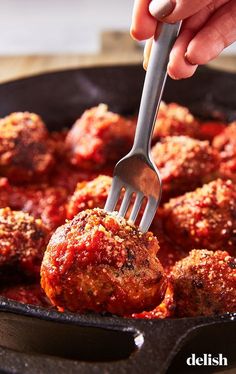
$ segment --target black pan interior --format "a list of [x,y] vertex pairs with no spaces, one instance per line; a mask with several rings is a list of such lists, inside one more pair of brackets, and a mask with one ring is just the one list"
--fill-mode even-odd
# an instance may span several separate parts
[[[125,115],[134,114],[138,109],[144,77],[144,71],[140,65],[128,66],[102,67],[70,70],[36,76],[7,83],[0,85],[0,118],[14,111],[32,111],[41,115],[50,129],[54,130],[70,126],[83,111],[102,102],[107,103],[112,111]],[[204,118],[213,118],[231,121],[236,118],[235,104],[236,100],[236,75],[206,68],[202,68],[190,79],[178,81],[168,79],[163,99],[168,102],[176,102],[188,106],[195,114]]]

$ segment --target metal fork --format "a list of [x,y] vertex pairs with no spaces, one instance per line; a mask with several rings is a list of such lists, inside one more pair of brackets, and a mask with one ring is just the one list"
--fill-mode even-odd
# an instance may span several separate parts
[[147,202],[139,227],[142,232],[146,232],[149,228],[154,217],[160,201],[161,195],[161,180],[159,172],[151,158],[150,152],[152,135],[156,117],[158,111],[167,74],[167,66],[171,49],[180,29],[180,23],[174,24],[163,24],[158,26],[154,38],[150,57],[143,89],[134,141],[133,147],[129,153],[116,164],[114,171],[112,185],[104,208],[108,213],[114,210],[121,195],[121,191],[125,190],[124,196],[119,211],[118,215],[124,218],[131,203],[132,196],[135,195],[135,199],[128,222],[135,223],[142,205],[143,199],[146,198]]

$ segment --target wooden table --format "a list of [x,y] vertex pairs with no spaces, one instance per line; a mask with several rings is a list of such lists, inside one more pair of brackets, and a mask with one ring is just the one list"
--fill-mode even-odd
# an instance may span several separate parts
[[[4,56],[0,57],[0,83],[3,82],[27,76],[44,72],[48,72],[56,70],[89,66],[109,65],[116,64],[142,63],[143,52],[141,46],[132,40],[127,32],[108,32],[103,33],[101,36],[101,52],[93,55],[44,55],[12,56]],[[218,68],[236,72],[236,56],[221,56],[208,65]]]
[[[93,66],[117,64],[142,63],[142,54],[138,52],[131,55],[127,52],[122,54],[108,54],[106,53],[98,55],[70,55],[24,56],[10,56],[0,57],[0,83],[11,80],[35,74],[57,70],[71,68],[75,68],[87,66]],[[236,72],[236,56],[224,56],[209,64],[211,66]]]

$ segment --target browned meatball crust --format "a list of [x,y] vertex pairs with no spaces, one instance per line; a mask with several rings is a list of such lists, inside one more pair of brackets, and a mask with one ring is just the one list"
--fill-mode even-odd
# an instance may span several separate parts
[[157,307],[150,311],[145,311],[141,313],[134,313],[130,316],[133,318],[140,319],[140,318],[145,319],[163,319],[173,317],[175,312],[175,305],[173,288],[172,284],[168,281],[168,286],[166,290],[165,296],[163,300],[160,305],[157,306]]
[[236,259],[232,257],[225,251],[194,250],[190,252],[189,256],[176,263],[171,273],[171,279],[174,289],[174,297],[176,305],[176,313],[178,317],[222,314],[228,312],[236,312]]
[[39,274],[41,262],[49,239],[49,234],[47,229],[42,223],[40,219],[36,220],[28,214],[20,211],[13,211],[9,208],[0,209],[0,273],[12,268],[16,271],[28,276],[38,276]]
[[41,284],[51,302],[61,310],[65,309],[75,312],[93,311],[98,312],[108,312],[119,315],[123,315],[151,309],[160,303],[164,296],[167,284],[166,278],[162,267],[156,256],[159,247],[157,239],[150,232],[143,234],[136,228],[130,225],[124,220],[113,213],[109,214],[99,208],[79,213],[74,219],[58,229],[52,237],[44,256],[41,271]]
[[168,136],[180,135],[184,135],[192,137],[198,137],[200,129],[200,125],[199,123],[190,112],[189,109],[178,104],[174,103],[167,104],[163,102],[161,103],[156,122],[153,136],[154,140]]
[[221,160],[220,167],[220,175],[224,178],[231,178],[235,183],[236,179],[236,122],[233,123],[226,127],[225,130],[213,139],[213,145],[220,153]]
[[192,192],[187,193],[184,195],[170,200],[165,206],[165,228],[170,237],[177,243],[187,249],[204,248],[216,250],[220,248],[230,250],[235,254],[236,242],[236,189],[231,180],[225,181],[218,179]]
[[220,151],[225,151],[227,154],[227,151],[230,155],[234,150],[235,153],[236,143],[236,121],[225,127],[225,129],[221,133],[214,137],[213,142],[213,146],[219,150]]
[[77,214],[82,211],[87,209],[100,208],[104,208],[108,195],[110,188],[111,188],[112,178],[104,175],[101,175],[89,182],[86,181],[78,183],[76,189],[74,193],[69,200],[67,207],[67,218],[71,219]]
[[45,226],[52,232],[59,226],[65,222],[66,216],[66,206],[68,195],[68,193],[64,187],[54,187],[45,183],[41,184],[28,184],[23,186],[10,184],[6,178],[0,178],[0,208],[9,207],[13,210],[19,210],[28,213],[35,218],[40,218]]
[[190,191],[201,185],[206,181],[213,179],[219,164],[219,157],[218,152],[211,147],[208,141],[202,141],[190,138],[186,136],[165,137],[161,142],[157,143],[152,149],[152,154],[154,161],[160,172],[162,179],[164,200],[171,196],[179,195],[187,191]]
[[107,106],[101,103],[99,106],[88,110],[78,119],[68,134],[66,140],[66,144],[69,155],[69,159],[72,164],[83,168],[94,169],[101,168],[106,162],[117,161],[130,150],[133,140],[135,128],[135,122],[127,119],[117,114],[108,111]]
[[0,174],[8,177],[11,181],[18,182],[28,181],[47,173],[54,161],[53,155],[47,146],[48,133],[44,123],[40,117],[33,113],[23,112],[25,113],[18,112],[20,113],[13,113],[6,117],[0,120]]

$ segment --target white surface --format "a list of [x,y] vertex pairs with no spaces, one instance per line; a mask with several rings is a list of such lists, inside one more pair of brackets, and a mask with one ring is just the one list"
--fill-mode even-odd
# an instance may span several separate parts
[[122,30],[128,30],[131,18],[133,0],[0,0],[0,54],[37,53],[95,52],[99,50],[100,32],[107,29]]
[[[98,52],[100,47],[100,32],[103,30],[129,30],[131,19],[133,0],[0,0],[0,54],[35,54],[46,53],[90,53]],[[236,53],[236,45],[234,44],[224,53]]]

